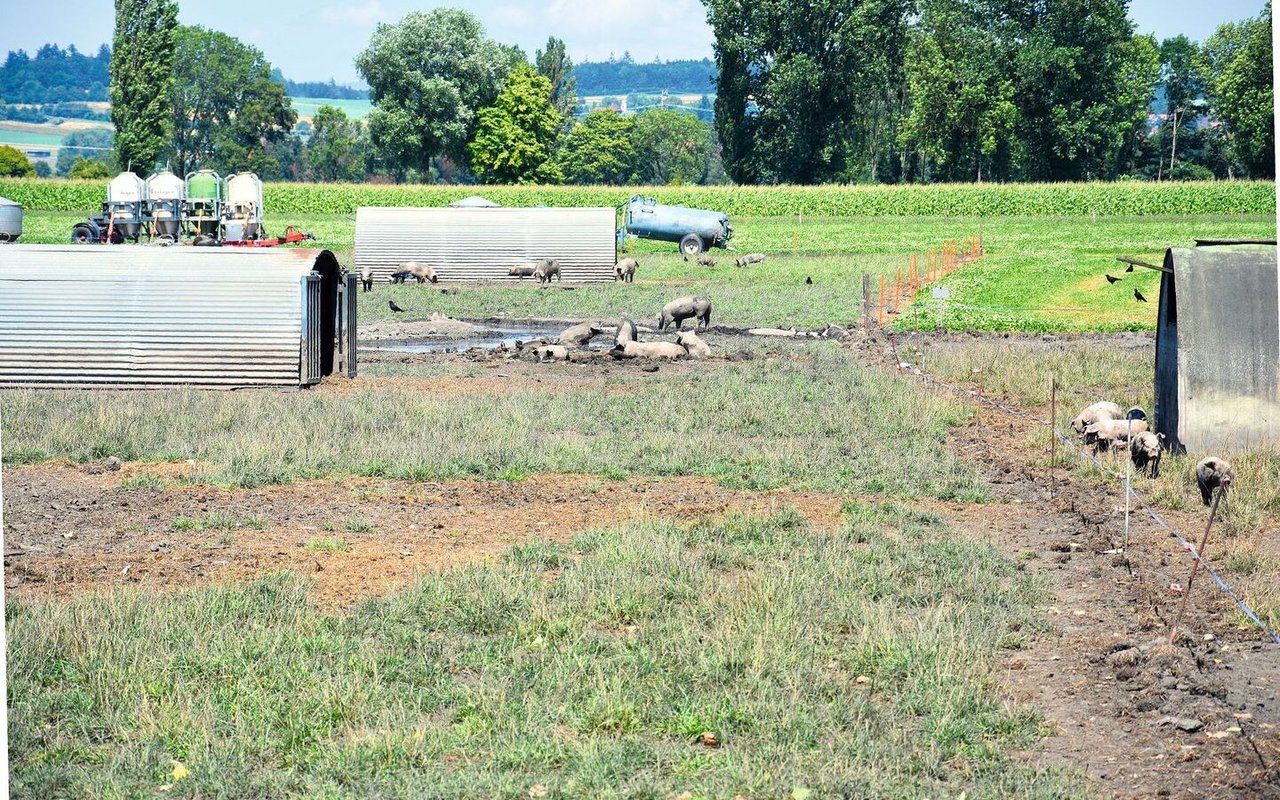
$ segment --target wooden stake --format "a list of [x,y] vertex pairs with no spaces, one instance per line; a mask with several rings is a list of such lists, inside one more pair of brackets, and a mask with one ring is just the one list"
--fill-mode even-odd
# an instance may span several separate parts
[[878,324],[883,325],[884,323],[884,311],[885,289],[885,276],[882,274],[879,279],[879,300],[877,310],[877,317]]
[[1184,612],[1191,592],[1192,582],[1204,557],[1204,553],[1220,501],[1227,488],[1220,485],[1216,494],[1215,494],[1211,510],[1201,542],[1196,552],[1198,557],[1193,561],[1193,565],[1186,584],[1178,612],[1170,629],[1169,644],[1173,644],[1175,640],[1177,627]]
[[862,278],[863,304],[863,316],[862,321],[864,330],[869,328],[870,322],[871,290],[871,277],[869,273],[864,271]]
[[1056,376],[1051,380],[1051,413],[1048,427],[1051,435],[1051,460],[1049,472],[1050,482],[1050,499],[1054,498],[1056,475],[1056,444],[1057,440],[1056,431],[1056,408],[1057,386]]

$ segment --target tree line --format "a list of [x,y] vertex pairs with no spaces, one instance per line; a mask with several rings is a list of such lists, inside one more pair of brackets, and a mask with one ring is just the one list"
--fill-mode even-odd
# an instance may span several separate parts
[[[716,125],[728,174],[739,183],[994,181],[1048,181],[1162,177],[1274,177],[1273,153],[1270,3],[1257,18],[1223,26],[1200,47],[1180,36],[1162,43],[1134,32],[1125,0],[814,0],[801,6],[782,0],[704,0],[714,35],[718,82]],[[1163,86],[1167,107],[1155,126],[1148,125],[1148,107],[1158,86]],[[1181,173],[1173,138],[1184,142]]]
[[283,86],[262,53],[225,33],[177,24],[174,0],[119,0],[110,73],[115,159],[101,169],[129,167],[143,175],[165,164],[179,174],[205,166],[226,173],[249,169],[268,179],[343,181],[376,180],[517,183],[637,183],[704,182],[723,180],[711,127],[693,115],[663,108],[624,118],[608,110],[576,120],[577,92],[564,42],[553,37],[530,58],[518,48],[492,41],[474,15],[454,8],[410,13],[397,24],[380,24],[355,64],[368,85],[373,108],[365,121],[350,119],[340,108],[325,105],[301,125]]
[[51,104],[71,102],[105,102],[108,98],[110,51],[104,43],[94,55],[82,54],[73,46],[63,49],[54,44],[45,44],[32,56],[22,50],[9,51],[0,70],[0,102],[10,104]]
[[[1123,0],[816,0],[801,7],[782,0],[704,0],[715,37],[715,130],[694,115],[660,107],[624,117],[606,109],[575,117],[580,75],[555,37],[532,56],[488,38],[475,16],[455,8],[410,13],[398,22],[380,24],[356,62],[374,108],[363,122],[327,105],[301,125],[279,78],[261,52],[225,33],[177,24],[175,0],[119,0],[109,75],[115,136],[113,165],[144,172],[166,163],[177,172],[204,167],[296,180],[629,183],[708,182],[773,183],[985,181],[1273,177],[1270,4],[1255,18],[1222,26],[1201,45],[1179,36],[1162,42],[1135,33]],[[641,68],[626,54],[614,66]],[[72,58],[49,51],[47,61]]]

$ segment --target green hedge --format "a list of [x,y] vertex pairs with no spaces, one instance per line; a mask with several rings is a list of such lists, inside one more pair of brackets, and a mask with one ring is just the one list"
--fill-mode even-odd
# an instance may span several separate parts
[[[733,186],[695,187],[461,186],[267,183],[265,193],[268,209],[273,214],[312,214],[353,213],[359,206],[441,206],[467,195],[480,194],[504,206],[618,206],[635,194],[657,197],[661,202],[721,210],[735,216],[782,216],[798,214],[841,217],[1042,216],[1123,216],[1276,213],[1275,182],[1252,181],[1153,183],[1127,181],[1111,183],[908,185],[898,186]],[[70,211],[98,210],[105,196],[105,180],[0,179],[0,194],[33,210]]]

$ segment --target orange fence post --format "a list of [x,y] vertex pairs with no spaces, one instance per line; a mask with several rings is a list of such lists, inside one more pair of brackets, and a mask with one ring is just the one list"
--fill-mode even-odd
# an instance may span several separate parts
[[900,313],[902,278],[902,271],[900,266],[897,271],[894,295],[894,309]]

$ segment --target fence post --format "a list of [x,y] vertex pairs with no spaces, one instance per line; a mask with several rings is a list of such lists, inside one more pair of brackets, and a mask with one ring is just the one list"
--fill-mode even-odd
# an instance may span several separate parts
[[870,325],[871,285],[871,277],[869,272],[864,271],[862,277],[863,305],[863,318],[862,323],[864,330],[868,329]]
[[1049,430],[1051,438],[1050,486],[1050,499],[1052,500],[1055,494],[1056,470],[1056,444],[1057,440],[1056,431],[1056,402],[1058,385],[1057,385],[1056,376],[1051,379],[1051,412],[1049,422]]
[[880,326],[884,324],[885,287],[885,276],[882,274],[879,279],[879,300],[877,308],[877,322]]
[[1204,557],[1204,553],[1220,500],[1226,490],[1224,486],[1219,486],[1214,498],[1210,513],[1200,545],[1196,552],[1196,556],[1184,590],[1182,600],[1177,614],[1170,629],[1169,644],[1173,644],[1175,640],[1177,627],[1184,612],[1190,595],[1193,580]]

